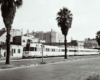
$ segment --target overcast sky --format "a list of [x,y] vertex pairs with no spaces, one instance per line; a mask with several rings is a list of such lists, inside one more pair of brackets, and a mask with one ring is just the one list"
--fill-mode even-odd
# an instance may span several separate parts
[[[56,31],[61,32],[59,27],[57,25],[57,21],[55,20],[57,16],[57,12],[64,7],[67,7],[72,12],[73,16],[73,20],[71,29],[69,30],[67,38],[69,42],[71,40],[71,36],[73,39],[80,40],[84,40],[84,39],[89,37],[91,38],[95,38],[96,32],[100,30],[100,0],[23,0],[23,4],[21,8],[17,10],[13,25],[13,29],[23,29],[24,34],[26,32],[28,28],[29,32],[36,31],[50,31],[51,29],[51,28]],[[2,16],[0,19],[0,29],[4,27],[3,21],[2,20]]]

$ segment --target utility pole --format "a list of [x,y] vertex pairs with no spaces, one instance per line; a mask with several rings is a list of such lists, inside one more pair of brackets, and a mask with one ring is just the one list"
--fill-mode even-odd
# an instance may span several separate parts
[[50,44],[51,46],[52,36],[52,30],[51,28],[50,37]]

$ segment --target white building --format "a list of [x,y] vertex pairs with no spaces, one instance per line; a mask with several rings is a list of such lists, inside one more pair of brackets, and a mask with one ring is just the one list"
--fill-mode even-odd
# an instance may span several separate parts
[[45,33],[44,38],[44,39],[47,43],[52,42],[64,42],[64,35],[63,37],[62,33],[51,30],[51,31]]
[[18,29],[11,29],[10,33],[12,37],[17,36],[23,35],[22,34],[22,32]]
[[28,40],[31,40],[32,42],[32,38],[29,36],[15,36],[13,39],[13,43],[15,44],[19,44],[25,46],[27,44]]
[[[7,36],[6,29],[4,28],[0,30],[0,44],[3,43],[7,42],[6,41],[6,34]],[[18,36],[22,34],[20,30],[16,29],[12,29],[10,32],[11,36],[10,41],[11,43],[13,41],[13,37],[16,36]]]
[[84,48],[84,41],[77,41],[78,47],[79,48]]
[[0,30],[0,44],[7,42],[6,41],[6,30],[4,28]]
[[[21,58],[22,58],[23,52],[23,46],[19,45],[10,45],[10,57]],[[0,56],[2,57],[6,57],[7,52],[6,51],[6,45],[2,45],[1,47],[0,45]]]

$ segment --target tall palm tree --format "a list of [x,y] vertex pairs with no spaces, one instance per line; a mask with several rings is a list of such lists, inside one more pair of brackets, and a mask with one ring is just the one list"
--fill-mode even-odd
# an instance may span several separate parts
[[61,29],[63,36],[64,34],[65,40],[64,42],[65,46],[65,59],[67,59],[67,55],[66,54],[67,50],[66,46],[67,46],[66,42],[67,43],[66,37],[68,33],[69,28],[71,28],[72,19],[72,15],[70,11],[71,10],[66,9],[68,8],[62,8],[64,9],[60,9],[60,10],[57,14],[57,18],[56,19],[58,23],[58,25]]
[[96,34],[96,39],[99,46],[100,46],[100,32],[99,30]]
[[7,32],[6,40],[7,50],[6,60],[6,64],[10,64],[10,32],[14,18],[16,11],[16,7],[19,8],[22,4],[22,0],[0,0],[1,10],[3,21],[5,25]]

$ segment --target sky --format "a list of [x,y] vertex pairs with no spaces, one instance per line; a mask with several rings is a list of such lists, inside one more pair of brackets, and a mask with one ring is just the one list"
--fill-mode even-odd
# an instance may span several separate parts
[[[46,32],[51,30],[52,29],[58,32],[61,32],[60,28],[58,27],[56,19],[57,15],[57,12],[64,7],[68,8],[71,12],[73,15],[73,19],[71,28],[70,28],[67,36],[67,40],[70,41],[72,37],[72,39],[82,41],[86,38],[95,38],[96,34],[96,32],[100,30],[100,0],[23,0],[23,5],[18,9],[17,10],[16,14],[12,27],[14,29],[18,29],[23,30],[24,33],[26,33],[28,29],[30,31],[28,32],[37,31],[42,31]],[[0,17],[0,29],[4,27],[5,27],[3,22],[2,17]],[[0,10],[0,14],[1,16],[1,11]]]

